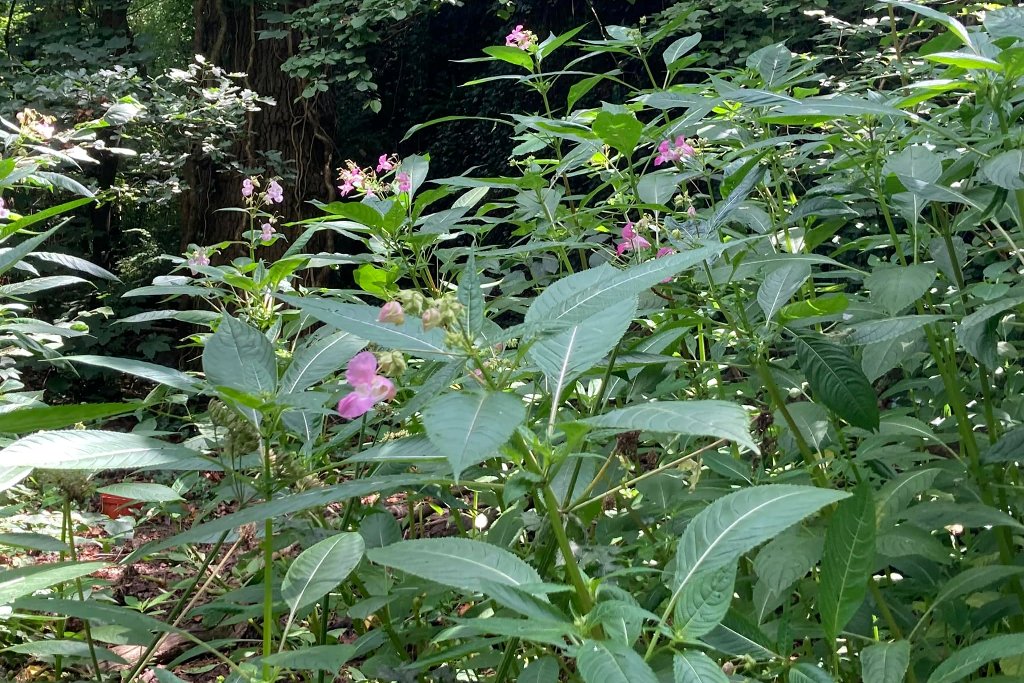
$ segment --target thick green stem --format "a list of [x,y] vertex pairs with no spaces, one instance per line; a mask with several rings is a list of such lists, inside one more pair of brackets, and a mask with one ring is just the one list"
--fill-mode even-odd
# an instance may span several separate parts
[[812,478],[816,486],[823,488],[829,488],[829,481],[818,460],[800,431],[794,419],[788,409],[785,400],[766,363],[758,363],[757,368],[771,400],[782,415],[790,430]]
[[556,498],[549,485],[545,483],[542,489],[542,494],[551,528],[563,557],[569,579],[575,590],[574,601],[581,614],[588,614],[593,606],[593,598],[573,553],[562,519]]
[[[65,496],[63,503],[63,514],[68,531],[67,538],[70,559],[74,562],[78,561],[77,552],[74,539],[74,529],[71,514],[71,500]],[[83,620],[83,627],[95,676],[97,683],[103,683],[101,670],[99,664],[94,642],[92,637],[90,624],[89,620]],[[81,579],[76,577],[75,583],[79,600],[85,602],[84,594]]]

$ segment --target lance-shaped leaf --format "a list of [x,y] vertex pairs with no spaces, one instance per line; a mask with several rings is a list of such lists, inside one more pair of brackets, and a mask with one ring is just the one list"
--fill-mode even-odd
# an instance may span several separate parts
[[644,659],[631,648],[614,641],[603,641],[587,640],[579,647],[577,655],[577,666],[584,683],[658,683],[658,679]]
[[229,315],[224,315],[216,332],[206,343],[203,353],[203,369],[210,384],[217,387],[225,387],[256,396],[273,392],[277,384],[277,373],[275,353],[271,342],[261,333],[247,324]]
[[765,315],[766,320],[771,320],[778,311],[782,308],[807,280],[811,274],[810,266],[803,262],[785,263],[768,273],[765,277],[757,292],[757,301]]
[[702,572],[694,576],[680,595],[675,606],[675,628],[683,632],[688,639],[696,639],[711,631],[721,622],[728,610],[733,597],[736,575],[736,564],[729,564],[723,567]]
[[509,438],[526,416],[526,410],[520,398],[506,393],[481,391],[477,392],[464,391],[446,394],[431,403],[423,412],[424,425],[429,439],[444,455],[450,463],[456,480],[466,468],[490,458]]
[[199,453],[179,444],[172,444],[149,437],[135,434],[97,430],[41,431],[20,439],[0,451],[0,464],[5,467],[28,467],[69,470],[138,469],[194,470],[221,470],[219,466],[201,457]]
[[795,340],[798,362],[810,385],[814,398],[853,425],[868,430],[876,430],[881,419],[875,392],[859,365],[847,349],[818,336],[798,336]]
[[297,556],[288,569],[281,587],[282,597],[291,608],[289,623],[300,610],[314,603],[341,583],[361,561],[364,551],[364,540],[358,532],[342,532],[334,535],[309,547]]
[[673,683],[728,683],[728,679],[719,665],[702,652],[695,650],[689,650],[675,656],[673,660]]
[[857,488],[855,495],[839,504],[828,525],[823,554],[819,595],[819,609],[824,630],[831,640],[835,639],[853,616],[864,600],[874,563],[876,527],[875,506],[870,485],[862,485]]
[[862,680],[874,683],[902,683],[909,666],[911,645],[906,639],[891,643],[877,643],[862,650],[860,654],[862,676]]
[[933,672],[926,683],[956,683],[973,674],[984,665],[994,660],[1024,655],[1024,633],[1011,634],[996,636],[964,648],[947,657]]
[[582,423],[601,428],[613,429],[619,431],[643,431],[715,437],[729,439],[758,453],[758,448],[750,436],[747,415],[742,407],[725,401],[711,400],[689,401],[660,401],[613,410],[598,416],[581,420]]

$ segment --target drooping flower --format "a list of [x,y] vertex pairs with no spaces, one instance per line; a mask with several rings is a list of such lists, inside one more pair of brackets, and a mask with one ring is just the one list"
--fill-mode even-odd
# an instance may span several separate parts
[[377,403],[392,399],[396,392],[394,385],[388,378],[377,374],[377,360],[373,353],[364,350],[349,361],[346,372],[346,380],[354,389],[339,401],[337,409],[340,416],[346,419],[354,419],[361,416],[373,408]]
[[654,165],[658,166],[664,163],[669,163],[678,161],[685,157],[690,157],[694,156],[695,152],[694,148],[687,143],[684,136],[678,136],[674,142],[668,139],[662,141],[658,147],[658,154],[654,161]]
[[5,219],[9,217],[10,211],[6,207],[5,203],[2,197],[0,197],[0,219]]
[[387,154],[383,154],[379,157],[376,169],[378,173],[390,171],[395,168],[394,157]]
[[354,190],[360,190],[364,188],[366,178],[363,170],[350,160],[345,168],[339,170],[339,179],[343,182],[339,187],[342,196],[346,196]]
[[247,178],[243,180],[241,193],[243,197],[248,198],[254,194],[255,188],[254,182],[251,178]]
[[661,258],[676,253],[675,249],[668,247],[662,247],[658,249],[656,254],[656,258]]
[[267,197],[268,201],[279,204],[283,202],[283,189],[279,183],[275,180],[272,180],[269,184],[267,191]]
[[429,331],[439,327],[442,323],[442,315],[439,309],[432,307],[424,311],[421,317],[424,332],[425,331]]
[[402,325],[405,321],[405,313],[401,303],[394,300],[386,303],[381,307],[377,320],[380,322],[384,322],[398,325]]
[[697,210],[694,205],[690,205],[687,210],[687,215],[691,218],[693,218],[697,216]]
[[623,241],[618,244],[616,248],[616,254],[621,255],[627,251],[645,249],[651,247],[650,242],[636,232],[633,222],[627,222],[623,228],[621,234]]
[[536,44],[536,37],[534,33],[528,30],[524,30],[524,26],[520,24],[515,27],[510,34],[506,35],[506,46],[513,47],[523,50],[528,50]]
[[210,266],[210,260],[204,247],[198,247],[188,258],[187,263],[192,274],[195,275],[198,273],[197,267]]
[[398,191],[401,193],[411,191],[412,187],[411,179],[408,173],[404,172],[399,172],[396,177]]
[[276,230],[271,222],[267,222],[262,224],[261,228],[261,232],[260,239],[263,241],[270,241],[276,233]]

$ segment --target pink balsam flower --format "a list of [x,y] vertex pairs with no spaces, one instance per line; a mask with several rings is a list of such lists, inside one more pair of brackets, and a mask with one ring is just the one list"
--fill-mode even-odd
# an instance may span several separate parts
[[10,216],[10,211],[6,207],[5,203],[2,197],[0,197],[0,219],[6,219]]
[[[655,258],[661,258],[670,255],[675,254],[676,250],[670,247],[662,247],[658,249]],[[667,283],[671,282],[672,278],[671,276],[662,280],[661,283]]]
[[658,154],[654,161],[654,165],[658,166],[664,163],[676,162],[685,157],[690,157],[694,156],[695,152],[694,148],[687,143],[684,136],[678,136],[674,142],[668,139],[662,141],[658,147]]
[[377,374],[377,360],[373,353],[364,350],[349,361],[346,372],[346,380],[354,389],[339,401],[337,409],[340,416],[346,419],[354,419],[363,415],[373,408],[378,402],[391,400],[395,395],[396,391],[393,383],[387,378]]
[[389,301],[381,307],[377,320],[380,322],[384,322],[398,325],[402,325],[405,321],[405,315],[404,310],[400,302],[396,301]]
[[387,154],[380,155],[376,169],[377,173],[387,172],[393,170],[395,167],[393,155],[392,157]]
[[283,187],[275,180],[270,182],[267,191],[267,197],[268,201],[279,204],[283,202]]
[[408,173],[404,172],[399,172],[396,177],[398,191],[402,193],[411,191],[412,187],[411,179]]
[[618,244],[616,248],[616,254],[621,255],[627,251],[645,249],[651,246],[648,240],[638,234],[632,222],[627,222],[623,228],[621,234],[623,241]]
[[687,210],[687,215],[691,218],[693,218],[697,216],[697,209],[692,205],[690,205]]
[[196,275],[198,272],[197,268],[211,265],[210,264],[210,259],[206,252],[205,248],[199,247],[191,254],[187,261],[189,267],[192,275]]
[[530,31],[524,30],[524,26],[520,24],[515,27],[506,37],[505,45],[509,47],[514,47],[523,50],[527,50],[536,44],[536,36]]
[[255,190],[255,187],[252,178],[247,178],[243,180],[241,193],[243,197],[248,198],[252,196]]
[[276,231],[271,222],[267,222],[262,224],[261,228],[261,232],[260,239],[263,241],[270,241],[273,237]]

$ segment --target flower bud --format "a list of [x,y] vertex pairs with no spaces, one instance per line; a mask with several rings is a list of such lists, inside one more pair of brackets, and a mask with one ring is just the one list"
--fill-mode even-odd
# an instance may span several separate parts
[[439,327],[442,325],[442,314],[438,308],[429,308],[423,312],[421,318],[424,331],[429,331]]
[[386,303],[381,307],[377,320],[379,322],[383,322],[398,325],[402,325],[405,320],[405,313],[401,303],[394,300]]
[[423,295],[417,291],[411,290],[400,290],[396,298],[406,312],[412,315],[420,316],[426,305],[426,301]]
[[404,356],[400,351],[394,351],[381,352],[378,356],[378,366],[381,372],[388,376],[397,377],[401,375],[407,368]]
[[464,309],[463,305],[454,298],[445,297],[438,302],[437,306],[441,316],[442,324],[448,326],[457,322]]

